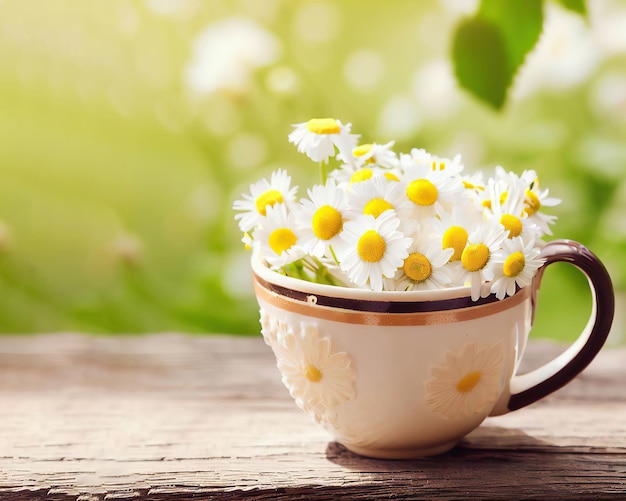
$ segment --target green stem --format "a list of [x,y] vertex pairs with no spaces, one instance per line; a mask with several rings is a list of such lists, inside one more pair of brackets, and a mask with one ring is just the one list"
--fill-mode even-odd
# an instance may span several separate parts
[[336,281],[333,276],[329,272],[327,267],[318,259],[314,257],[314,260],[317,266],[317,269],[315,278],[316,282],[335,286],[338,285]]
[[319,165],[319,169],[321,181],[322,185],[325,185],[327,179],[327,175],[326,162],[320,160]]
[[329,249],[333,259],[338,266],[340,265],[339,261],[332,246],[333,245],[329,245]]

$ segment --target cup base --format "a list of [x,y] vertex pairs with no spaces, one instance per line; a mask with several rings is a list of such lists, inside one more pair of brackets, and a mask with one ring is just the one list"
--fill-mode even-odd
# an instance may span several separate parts
[[342,444],[347,449],[356,454],[367,457],[377,459],[417,459],[442,454],[450,450],[457,445],[458,440],[448,442],[428,447],[391,449],[360,447],[354,445]]

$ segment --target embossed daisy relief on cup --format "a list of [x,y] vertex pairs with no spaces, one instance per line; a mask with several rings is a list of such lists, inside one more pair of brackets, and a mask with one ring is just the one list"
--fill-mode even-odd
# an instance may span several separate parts
[[502,382],[501,373],[503,364],[502,343],[497,343],[493,345],[482,345],[476,342],[469,342],[459,351],[449,351],[446,355],[445,360],[433,368],[431,372],[433,377],[426,382],[426,402],[433,412],[449,419],[459,418],[488,412],[490,406],[494,404],[500,394]]
[[336,420],[336,407],[356,397],[355,381],[356,375],[350,356],[345,351],[334,351],[329,337],[322,337],[314,324],[301,323],[296,332],[284,323],[273,319],[265,311],[262,315],[264,337],[273,348],[277,362],[277,366],[282,376],[282,381],[300,408],[317,422],[333,424]]

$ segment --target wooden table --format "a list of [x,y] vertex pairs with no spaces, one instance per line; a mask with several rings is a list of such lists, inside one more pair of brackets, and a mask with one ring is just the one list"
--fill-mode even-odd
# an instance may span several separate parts
[[[386,461],[361,458],[333,442],[298,410],[280,381],[271,353],[260,338],[202,337],[168,334],[121,338],[58,334],[29,337],[0,338],[0,500],[211,499],[335,499],[340,496],[363,499],[626,499],[626,349],[606,349],[578,379],[556,394],[523,410],[488,420],[451,452],[440,457],[411,461]],[[554,345],[532,343],[528,358],[534,360],[554,354]]]

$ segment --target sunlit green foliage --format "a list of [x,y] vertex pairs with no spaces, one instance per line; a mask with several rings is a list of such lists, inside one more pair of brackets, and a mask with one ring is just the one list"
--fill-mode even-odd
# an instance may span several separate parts
[[[536,169],[551,195],[565,200],[556,210],[555,237],[573,237],[591,248],[607,263],[622,299],[626,276],[626,44],[619,20],[626,19],[625,1],[545,2],[542,12],[544,33],[516,76],[513,70],[535,35],[508,40],[521,44],[511,66],[497,78],[514,82],[502,111],[495,111],[455,82],[452,58],[456,28],[479,14],[480,2],[448,0],[378,2],[315,0],[112,0],[108,2],[1,0],[0,7],[0,331],[19,333],[67,330],[106,333],[166,331],[258,333],[258,313],[249,278],[249,257],[241,243],[230,205],[250,184],[278,167],[287,167],[299,186],[309,185],[318,176],[287,142],[290,125],[317,116],[332,116],[353,124],[367,142],[397,139],[398,152],[421,146],[442,157],[461,153],[468,171],[502,165],[508,170]],[[226,80],[218,90],[195,89],[187,77],[202,33],[223,20],[245,17],[277,40],[278,51],[258,66],[242,62],[245,76],[238,86]],[[536,335],[566,338],[577,334],[587,317],[589,297],[584,278],[562,265],[546,274]]]

